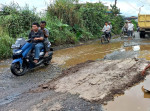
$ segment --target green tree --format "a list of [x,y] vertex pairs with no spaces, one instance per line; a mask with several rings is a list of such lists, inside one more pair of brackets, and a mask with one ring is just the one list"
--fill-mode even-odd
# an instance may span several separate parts
[[110,5],[112,14],[115,15],[119,14],[120,13],[120,9],[119,9],[114,5]]

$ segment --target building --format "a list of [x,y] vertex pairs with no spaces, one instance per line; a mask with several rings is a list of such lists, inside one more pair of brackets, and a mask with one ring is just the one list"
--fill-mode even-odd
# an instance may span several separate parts
[[126,17],[123,19],[128,20],[137,20],[139,18],[135,16],[130,16],[132,17]]

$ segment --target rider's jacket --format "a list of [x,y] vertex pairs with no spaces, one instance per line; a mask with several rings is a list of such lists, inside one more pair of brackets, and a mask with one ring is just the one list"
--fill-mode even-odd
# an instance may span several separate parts
[[[43,37],[44,39],[44,35],[42,31],[40,30],[38,30],[38,32],[31,31],[29,34],[29,39],[34,38],[32,39],[37,38]],[[45,42],[44,41],[36,40],[38,41],[34,41],[37,43]]]

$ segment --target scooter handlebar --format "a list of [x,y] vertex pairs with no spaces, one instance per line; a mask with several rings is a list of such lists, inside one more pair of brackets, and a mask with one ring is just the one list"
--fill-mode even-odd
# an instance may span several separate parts
[[29,42],[33,42],[34,40],[34,38],[30,38],[26,41]]

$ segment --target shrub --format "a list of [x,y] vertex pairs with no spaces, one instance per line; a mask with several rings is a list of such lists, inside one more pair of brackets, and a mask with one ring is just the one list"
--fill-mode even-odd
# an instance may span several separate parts
[[76,37],[74,33],[70,31],[71,29],[71,27],[67,24],[61,23],[63,22],[56,17],[53,17],[49,15],[49,14],[48,12],[46,16],[41,19],[44,20],[47,22],[46,28],[50,31],[50,35],[49,40],[50,40],[52,44],[56,45],[68,43],[76,43],[76,39],[72,39],[75,37]]
[[6,58],[11,57],[12,53],[11,46],[13,42],[14,44],[14,39],[9,37],[10,36],[6,35],[4,36],[0,36],[0,45],[1,43],[0,52],[0,59],[2,59]]
[[103,5],[100,3],[91,4],[93,3],[88,3],[86,4],[81,6],[80,10],[82,22],[82,25],[90,32],[91,32],[92,35],[99,35],[100,33],[100,31],[104,25],[106,18],[105,20],[105,15],[106,9],[105,11],[104,5]]
[[138,22],[134,20],[131,20],[131,21],[134,26],[134,30],[136,31],[137,30],[137,26]]
[[[75,0],[55,0],[54,4],[51,4],[48,8],[47,12],[48,16],[57,17],[57,19],[61,21],[63,23],[61,24],[66,24],[70,26],[70,31],[74,33],[76,35],[76,39],[79,40],[85,40],[94,39],[98,37],[102,34],[101,29],[103,28],[105,21],[109,21],[113,23],[113,33],[117,34],[121,32],[121,29],[123,21],[123,17],[119,15],[118,17],[117,15],[120,11],[117,7],[111,6],[111,8],[112,14],[107,14],[107,9],[101,2],[97,3],[87,3],[83,4],[75,3]],[[84,37],[85,36],[87,37]]]
[[31,29],[31,25],[34,21],[38,21],[40,20],[40,16],[39,18],[35,13],[35,10],[29,10],[29,7],[26,5],[25,7],[21,8],[18,4],[12,3],[11,4],[7,6],[3,6],[2,11],[3,9],[3,13],[1,17],[0,15],[0,25],[4,28],[6,29],[9,34],[10,37],[17,38],[19,36],[24,35],[24,33]]

